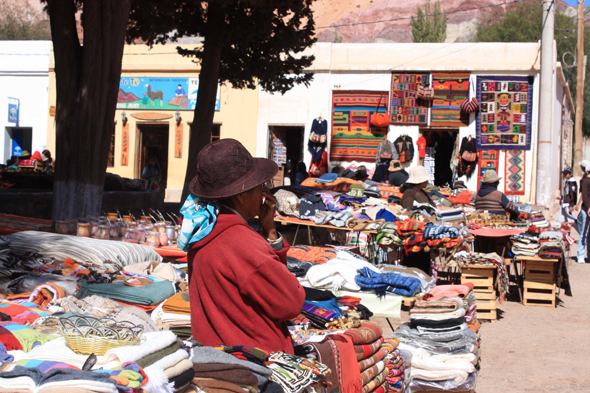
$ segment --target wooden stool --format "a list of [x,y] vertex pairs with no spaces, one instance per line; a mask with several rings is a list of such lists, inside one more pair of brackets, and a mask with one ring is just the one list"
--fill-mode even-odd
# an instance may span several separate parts
[[472,283],[474,286],[474,294],[476,298],[477,306],[477,319],[484,320],[496,321],[497,317],[496,306],[496,293],[493,287],[494,270],[496,269],[496,265],[470,265],[466,267],[461,268],[461,284]]
[[494,290],[478,290],[474,292],[476,298],[477,306],[477,319],[484,320],[489,320],[493,322],[497,320],[496,301],[496,295]]
[[555,307],[556,299],[556,267],[560,260],[558,259],[545,259],[537,257],[519,257],[520,260],[525,262],[523,289],[523,305],[530,305]]

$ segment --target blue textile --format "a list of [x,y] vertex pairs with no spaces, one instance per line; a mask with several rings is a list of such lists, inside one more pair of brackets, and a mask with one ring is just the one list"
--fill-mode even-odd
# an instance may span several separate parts
[[448,238],[454,239],[458,238],[460,234],[460,229],[453,227],[448,227],[432,223],[428,223],[425,227],[424,232],[424,239],[429,240]]
[[403,296],[413,296],[421,287],[421,283],[419,279],[414,277],[407,277],[393,272],[383,273],[376,273],[368,268],[358,269],[358,273],[355,277],[355,282],[363,289],[370,289],[374,290],[378,296],[383,296],[388,292]]
[[311,301],[305,300],[305,304],[309,304],[332,312],[336,314],[340,317],[344,316],[343,312],[340,308],[337,303],[336,298],[335,298],[325,301]]
[[338,177],[339,176],[335,173],[327,173],[325,174],[324,174],[317,179],[316,178],[316,183],[323,184],[330,184],[336,181]]
[[382,208],[376,215],[376,220],[383,219],[387,222],[396,222],[397,220],[396,216],[390,211],[388,209]]
[[178,247],[188,252],[190,244],[194,243],[202,239],[210,233],[214,227],[219,213],[220,204],[202,199],[191,193],[187,198],[180,212],[184,216],[180,234],[178,240]]

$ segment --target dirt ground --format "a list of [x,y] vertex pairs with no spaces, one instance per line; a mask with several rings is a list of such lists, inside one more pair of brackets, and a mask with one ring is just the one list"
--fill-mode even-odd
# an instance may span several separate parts
[[[565,296],[562,289],[556,308],[535,306],[524,306],[518,302],[519,298],[517,287],[512,286],[509,300],[503,304],[497,303],[500,318],[494,323],[483,322],[481,330],[482,334],[481,365],[475,393],[563,392],[590,392],[590,302],[590,264],[577,264],[572,258],[568,263],[569,276],[571,282],[573,297]],[[402,310],[402,320],[389,320],[395,328],[408,319],[408,313]],[[385,319],[377,318],[386,336],[392,332]]]

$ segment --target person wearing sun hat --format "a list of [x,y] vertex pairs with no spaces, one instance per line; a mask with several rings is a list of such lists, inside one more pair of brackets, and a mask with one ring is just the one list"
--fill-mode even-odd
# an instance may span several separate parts
[[490,212],[490,214],[501,215],[509,214],[513,217],[517,217],[520,213],[517,207],[507,198],[505,194],[497,190],[497,188],[501,179],[494,170],[486,170],[482,179],[480,189],[477,194],[475,200],[475,206],[477,210]]
[[[287,269],[286,259],[289,246],[275,229],[274,220],[276,200],[264,184],[275,176],[279,168],[271,159],[253,158],[241,143],[233,139],[221,139],[204,147],[197,158],[197,175],[190,184],[190,193],[181,210],[184,217],[178,245],[188,253],[189,289],[192,334],[195,340],[206,346],[230,345],[248,345],[271,351],[294,353],[293,343],[285,322],[299,315],[304,303],[305,293],[298,281]],[[263,233],[262,236],[251,228],[246,221],[258,216]]]
[[425,191],[424,191],[430,179],[430,174],[426,168],[422,166],[417,166],[410,169],[409,176],[406,182],[402,187],[401,190],[403,194],[401,201],[402,207],[408,211],[412,209],[414,202],[431,204],[432,206],[436,206]]

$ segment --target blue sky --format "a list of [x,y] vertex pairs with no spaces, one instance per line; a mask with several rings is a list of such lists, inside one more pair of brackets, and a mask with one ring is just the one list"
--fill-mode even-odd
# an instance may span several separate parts
[[[572,6],[577,7],[578,3],[578,0],[563,0],[567,3]],[[590,4],[590,0],[585,0],[584,2],[584,6],[589,6]]]

